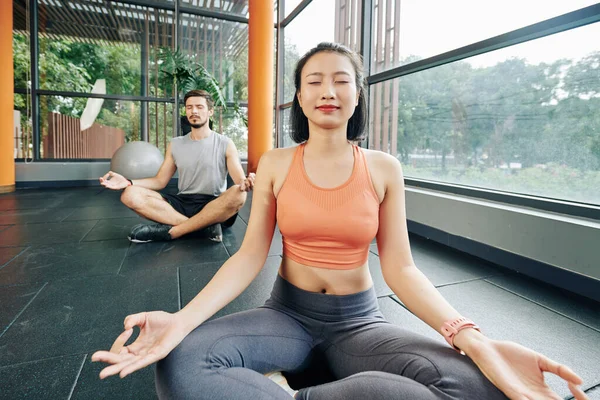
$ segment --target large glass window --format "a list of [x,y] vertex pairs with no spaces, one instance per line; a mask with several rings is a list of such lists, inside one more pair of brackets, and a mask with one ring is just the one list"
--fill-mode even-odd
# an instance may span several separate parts
[[[147,106],[147,120],[146,127],[148,135],[148,142],[153,144],[157,147],[164,153],[172,137],[176,136],[173,130],[173,113],[174,103],[159,102],[141,102]],[[141,127],[142,131],[145,127]]]
[[597,3],[596,0],[549,1],[545,0],[509,0],[498,2],[474,0],[449,1],[429,0],[406,0],[400,1],[373,0],[372,51],[371,68],[373,73],[439,54],[495,36]]
[[[174,20],[172,11],[162,10],[116,2],[99,3],[91,0],[79,0],[75,2],[55,2],[47,0],[38,0],[39,13],[46,17],[39,19],[39,81],[40,89],[62,91],[109,94],[118,94],[143,96],[150,95],[166,97],[169,93],[165,93],[165,80],[160,77],[158,56],[161,47],[172,47],[173,25]],[[104,82],[98,87],[99,80]]]
[[284,7],[284,14],[286,17],[300,4],[302,0],[279,0],[283,3]]
[[29,29],[27,19],[27,5],[24,0],[13,0],[13,58],[14,80],[14,89],[26,89],[30,81],[30,50]]
[[247,107],[240,107],[239,113],[232,107],[228,107],[226,111],[217,110],[213,116],[212,129],[217,132],[221,133],[230,138],[235,144],[241,159],[247,159],[248,155],[248,134],[247,119],[248,111]]
[[313,0],[291,23],[284,28],[284,44],[283,48],[284,54],[283,60],[284,64],[284,76],[279,78],[284,85],[284,103],[292,101],[294,93],[294,79],[293,72],[296,64],[300,57],[309,50],[321,42],[328,41],[334,41],[335,37],[335,24],[331,22],[335,20],[335,1],[327,0]]
[[282,119],[281,124],[282,128],[280,136],[281,136],[281,141],[282,147],[289,147],[295,145],[291,137],[291,107],[281,110]]
[[[370,147],[390,152],[402,161],[406,176],[588,203],[600,204],[600,120],[600,47],[595,43],[596,50],[574,56],[572,47],[593,37],[600,37],[600,22],[533,41],[377,84],[371,87],[371,116],[369,136]],[[514,54],[531,54],[533,58],[515,57]],[[543,51],[546,56],[542,63],[538,58]]]
[[40,96],[41,144],[40,152],[43,159],[102,159],[111,158],[114,151],[124,143],[141,139],[140,108],[140,102],[84,98],[70,98],[58,96]]
[[248,25],[246,24],[187,14],[181,14],[181,48],[184,53],[191,56],[193,60],[201,65],[217,80],[224,90],[226,101],[247,101],[248,91]]

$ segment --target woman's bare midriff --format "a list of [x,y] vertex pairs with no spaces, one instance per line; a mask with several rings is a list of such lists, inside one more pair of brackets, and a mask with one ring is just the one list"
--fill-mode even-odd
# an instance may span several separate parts
[[361,266],[350,270],[339,270],[320,268],[308,266],[298,263],[284,256],[279,271],[279,275],[298,288],[311,292],[338,295],[346,295],[361,292],[370,288],[373,284],[367,262]]

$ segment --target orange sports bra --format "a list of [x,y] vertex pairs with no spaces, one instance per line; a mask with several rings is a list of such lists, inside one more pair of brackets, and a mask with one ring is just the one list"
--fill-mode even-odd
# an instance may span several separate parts
[[367,261],[370,244],[376,235],[379,227],[379,201],[373,186],[363,151],[357,146],[353,144],[354,162],[353,171],[349,179],[343,184],[335,188],[323,188],[313,185],[305,171],[303,160],[305,144],[297,146],[289,172],[277,197],[277,221],[283,237],[283,255],[299,263],[315,267],[340,270],[357,268]]

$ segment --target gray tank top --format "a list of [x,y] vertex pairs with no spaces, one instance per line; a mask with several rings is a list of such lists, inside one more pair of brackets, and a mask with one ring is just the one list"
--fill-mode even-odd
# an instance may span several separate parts
[[172,155],[178,170],[178,186],[179,194],[206,194],[218,196],[227,189],[227,175],[226,152],[230,139],[211,130],[209,137],[199,140],[192,140],[190,134],[171,139],[171,147]]

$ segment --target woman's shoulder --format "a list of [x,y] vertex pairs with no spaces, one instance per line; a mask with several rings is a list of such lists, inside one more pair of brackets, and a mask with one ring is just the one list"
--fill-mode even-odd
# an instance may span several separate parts
[[261,158],[261,163],[269,166],[276,167],[280,166],[282,164],[290,163],[292,159],[297,148],[297,146],[293,147],[279,148],[272,149],[264,153]]
[[382,170],[385,171],[389,171],[391,167],[395,169],[400,168],[400,163],[398,159],[391,155],[382,151],[378,150],[367,149],[361,148],[369,165],[370,169],[374,168],[378,171]]

